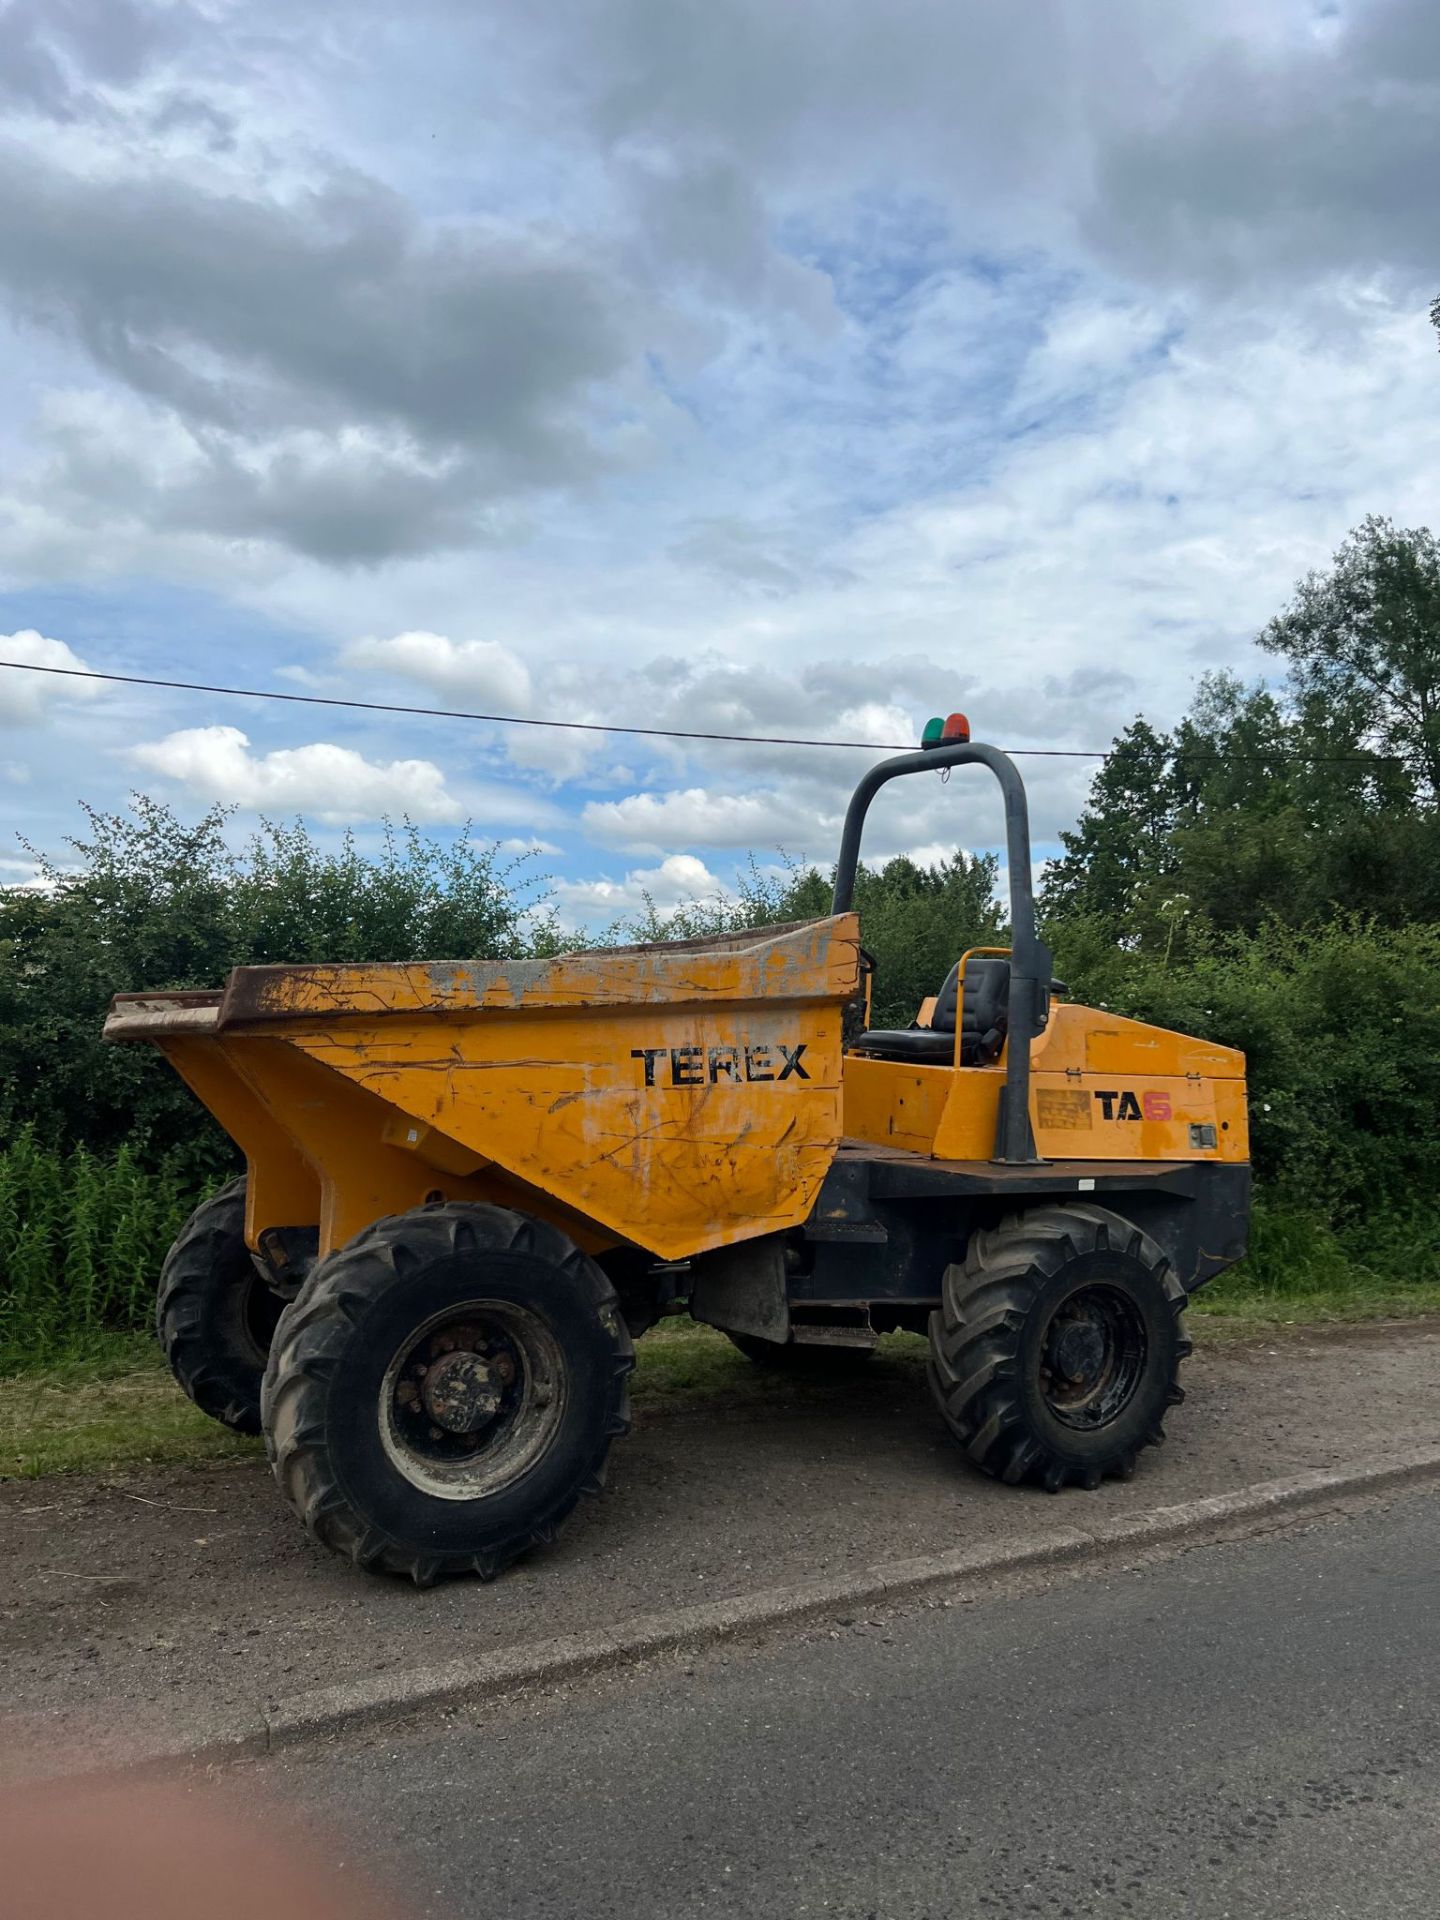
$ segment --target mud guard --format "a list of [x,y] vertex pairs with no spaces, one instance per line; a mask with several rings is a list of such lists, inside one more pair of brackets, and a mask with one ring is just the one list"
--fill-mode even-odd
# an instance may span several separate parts
[[723,1330],[783,1344],[790,1338],[790,1323],[783,1236],[773,1235],[708,1252],[694,1262],[690,1304],[691,1317]]

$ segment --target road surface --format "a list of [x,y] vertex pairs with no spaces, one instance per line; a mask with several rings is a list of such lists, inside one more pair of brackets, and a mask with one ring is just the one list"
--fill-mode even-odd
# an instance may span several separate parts
[[1440,1494],[1428,1492],[1245,1543],[1198,1548],[1128,1572],[1069,1575],[1044,1586],[870,1619],[849,1617],[765,1646],[668,1659],[641,1670],[265,1761],[237,1773],[344,1833],[345,1875],[380,1862],[407,1916],[618,1916],[631,1920],[743,1915],[748,1920],[997,1920],[997,1916],[1393,1920],[1440,1914]]

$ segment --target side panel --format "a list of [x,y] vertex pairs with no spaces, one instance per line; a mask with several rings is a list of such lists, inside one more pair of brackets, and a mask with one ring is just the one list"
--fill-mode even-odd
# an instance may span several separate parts
[[[678,1258],[801,1223],[809,1210],[840,1139],[841,1008],[834,1005],[723,1005],[430,1017],[388,1013],[378,1020],[347,1013],[324,1023],[225,1029],[223,1042],[270,1111],[301,1140],[307,1154],[339,1177],[322,1226],[322,1247],[400,1204],[407,1190],[458,1192],[454,1179],[486,1164],[664,1258]],[[366,1095],[363,1110],[341,1096],[348,1087]],[[367,1116],[372,1111],[387,1116],[383,1129]]]
[[1249,1152],[1243,1054],[1237,1050],[1086,1007],[1067,1004],[1054,1007],[1049,1026],[1033,1049],[1032,1109],[1039,1152],[1046,1158],[1245,1162]]
[[1032,1107],[1038,1150],[1045,1160],[1203,1161],[1240,1162],[1249,1156],[1243,1083],[1158,1074],[1133,1063],[1108,1072],[1065,1075],[1036,1072],[1032,1082]]
[[[254,1245],[261,1230],[277,1224],[319,1224],[321,1255],[343,1244],[380,1216],[417,1207],[433,1196],[511,1206],[551,1221],[590,1252],[614,1243],[614,1239],[546,1194],[515,1181],[497,1166],[428,1127],[410,1123],[390,1107],[304,1053],[273,1039],[224,1041],[223,1047],[239,1088],[249,1092],[264,1123],[250,1165],[247,1235]],[[308,1211],[294,1214],[295,1196],[264,1176],[285,1152],[310,1172]],[[210,1042],[206,1054],[219,1058],[222,1047]]]
[[[937,1151],[935,1140],[954,1090],[958,1071],[944,1066],[917,1066],[852,1054],[844,1059],[844,1132],[847,1138],[927,1155]],[[969,1095],[968,1103],[979,1110],[989,1100],[988,1134],[983,1110],[973,1113],[973,1126],[977,1138],[984,1132],[986,1142],[979,1153],[961,1153],[952,1157],[987,1157],[993,1151],[996,1097],[1004,1075],[960,1069],[966,1083],[981,1078],[984,1091],[981,1100]]]

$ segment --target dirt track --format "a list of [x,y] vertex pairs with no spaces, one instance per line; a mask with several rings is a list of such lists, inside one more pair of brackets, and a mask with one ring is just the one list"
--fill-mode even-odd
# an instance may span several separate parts
[[427,1594],[358,1573],[309,1545],[261,1465],[116,1474],[102,1481],[64,1476],[0,1486],[0,1715],[0,1770],[38,1742],[82,1743],[91,1754],[133,1752],[181,1727],[197,1738],[282,1696],[382,1667],[410,1666],[619,1621],[627,1615],[928,1552],[972,1539],[1032,1536],[1081,1517],[1143,1509],[1309,1468],[1333,1466],[1440,1439],[1440,1324],[1410,1322],[1202,1350],[1187,1366],[1188,1403],[1171,1416],[1168,1446],[1145,1456],[1133,1482],[1055,1498],[996,1487],[965,1468],[911,1372],[878,1363],[869,1377],[794,1411],[655,1417],[615,1450],[606,1498],[584,1507],[555,1544],[488,1586],[456,1581]]

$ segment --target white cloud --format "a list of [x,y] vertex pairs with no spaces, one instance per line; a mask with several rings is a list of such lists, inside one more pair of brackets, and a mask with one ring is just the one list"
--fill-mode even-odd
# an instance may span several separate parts
[[[353,0],[353,35],[322,33],[293,5],[52,7],[11,8],[0,82],[12,220],[0,256],[15,318],[0,355],[20,373],[0,400],[0,565],[13,587],[110,582],[127,662],[145,662],[150,608],[126,605],[136,579],[219,595],[229,635],[254,611],[258,657],[281,634],[270,670],[314,690],[590,722],[895,742],[956,705],[1002,745],[1103,746],[1137,709],[1173,721],[1207,666],[1257,670],[1254,632],[1366,511],[1440,523],[1440,478],[1416,450],[1440,434],[1440,376],[1424,311],[1436,252],[1440,16],[1431,0],[1360,0],[1321,19],[1313,0],[1220,0],[1189,10],[1127,0],[1083,14],[1066,0],[976,10],[912,0],[730,0],[665,10],[649,0],[562,0],[499,28],[485,10],[417,0],[400,21]],[[470,809],[522,839],[576,822],[624,862],[773,849],[828,859],[852,780],[874,755],[469,727],[425,730],[335,714],[328,746],[226,747],[224,778],[187,761],[191,792],[229,785],[265,806],[374,805]],[[866,854],[999,841],[991,789],[911,781],[876,803]],[[116,695],[86,716],[86,764],[34,757],[35,782],[66,806],[105,752],[215,711]],[[1024,762],[1039,843],[1072,818],[1092,768],[1085,762]],[[153,639],[155,664],[205,657],[187,609]],[[506,787],[459,784],[477,763]]]
[[310,814],[331,825],[403,815],[420,822],[457,823],[465,818],[465,807],[447,791],[441,770],[430,761],[414,759],[375,764],[350,748],[322,742],[255,755],[245,734],[235,727],[218,725],[175,731],[159,741],[139,745],[130,752],[134,763],[180,783],[199,800],[232,803],[249,810]]
[[[432,689],[448,704],[495,712],[503,718],[538,715],[543,704],[551,712],[557,704],[553,685],[547,702],[539,703],[528,667],[513,650],[497,640],[478,638],[455,642],[444,634],[411,630],[386,639],[367,637],[350,642],[340,650],[340,664],[348,670],[373,670]],[[555,785],[577,777],[593,763],[605,744],[605,734],[512,725],[499,730],[504,752],[513,766],[542,773]],[[562,698],[564,712],[553,717],[584,720],[595,689],[594,675],[562,670],[560,676],[568,691],[580,691],[580,699]]]
[[23,892],[46,892],[51,890],[53,883],[36,863],[32,861],[0,857],[0,891]]
[[636,793],[617,801],[589,802],[581,813],[581,825],[589,836],[600,843],[638,852],[658,852],[695,845],[760,850],[794,838],[797,828],[814,826],[774,791],[745,794],[716,793],[697,787],[659,794]]
[[712,901],[730,892],[700,858],[686,854],[672,854],[652,868],[632,869],[620,879],[602,878],[585,881],[563,881],[555,886],[556,903],[567,924],[607,923],[643,913],[648,900],[662,914],[693,901]]
[[[84,702],[94,700],[102,689],[97,682],[80,679],[68,679],[58,674],[0,670],[0,722],[22,723],[37,720],[49,707],[66,702]],[[0,636],[0,660],[82,671],[90,664],[75,653],[65,642],[44,636],[32,628]]]
[[524,663],[505,646],[486,638],[455,642],[438,632],[410,631],[387,638],[363,637],[342,648],[341,663],[352,668],[370,668],[425,684],[446,695],[511,713],[527,713],[532,705],[531,677]]
[[511,836],[499,840],[500,851],[520,855],[533,855],[558,856],[562,850],[558,845],[538,837],[527,837]]

